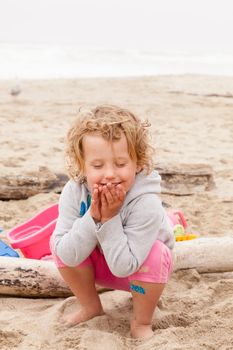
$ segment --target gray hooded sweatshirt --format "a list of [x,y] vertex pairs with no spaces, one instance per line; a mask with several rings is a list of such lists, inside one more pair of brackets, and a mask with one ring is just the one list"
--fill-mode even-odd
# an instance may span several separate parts
[[96,246],[100,246],[110,270],[115,276],[124,277],[131,275],[138,270],[148,255],[155,241],[160,240],[172,250],[175,241],[172,229],[168,221],[166,213],[158,196],[160,192],[160,177],[155,170],[149,176],[142,172],[136,175],[135,181],[132,187],[127,193],[123,204],[118,214],[106,222],[102,225],[96,224],[91,216],[89,207],[91,198],[86,184],[80,184],[70,180],[65,186],[60,197],[59,206],[59,214],[56,226],[52,236],[52,245],[55,253],[67,266],[75,266],[79,264],[89,256]]

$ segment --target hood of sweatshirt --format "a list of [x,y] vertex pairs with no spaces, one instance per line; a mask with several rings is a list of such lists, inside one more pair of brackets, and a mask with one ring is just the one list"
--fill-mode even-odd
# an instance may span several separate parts
[[128,192],[125,199],[125,203],[124,204],[126,205],[133,200],[142,195],[149,194],[157,194],[161,193],[161,187],[160,182],[161,184],[161,178],[157,171],[153,170],[149,175],[145,174],[145,172],[140,172],[140,173],[136,175],[134,184],[130,190]]

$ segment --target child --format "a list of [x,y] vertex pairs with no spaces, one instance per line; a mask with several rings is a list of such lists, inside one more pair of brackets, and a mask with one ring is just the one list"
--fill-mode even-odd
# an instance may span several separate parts
[[152,158],[152,148],[148,142],[148,123],[140,121],[134,114],[127,110],[114,106],[103,105],[88,111],[80,111],[78,119],[68,133],[68,139],[67,158],[69,162],[68,171],[71,179],[65,186],[60,197],[58,221],[51,240],[52,249],[55,261],[63,278],[68,284],[75,296],[80,300],[81,310],[77,313],[69,315],[67,322],[72,325],[82,322],[104,313],[99,296],[94,283],[115,289],[131,291],[133,300],[133,318],[131,322],[131,335],[135,338],[144,338],[153,335],[151,324],[154,310],[172,270],[172,262],[171,251],[174,245],[174,236],[158,195],[160,191],[160,177],[156,171],[152,171],[153,167]]

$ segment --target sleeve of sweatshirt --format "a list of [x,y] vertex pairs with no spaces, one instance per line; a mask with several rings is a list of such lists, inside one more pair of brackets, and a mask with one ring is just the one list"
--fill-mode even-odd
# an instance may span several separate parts
[[95,234],[96,226],[90,214],[89,209],[81,218],[79,213],[80,189],[73,181],[69,181],[63,189],[59,202],[59,214],[56,226],[52,236],[52,246],[55,253],[67,266],[75,266],[79,264],[88,257],[95,247],[98,242]]
[[97,232],[97,236],[103,251],[105,258],[112,273],[116,276],[121,277],[125,277],[130,275],[137,271],[147,256],[153,244],[157,238],[162,222],[164,219],[164,211],[160,199],[155,195],[145,195],[137,199],[133,205],[131,204],[131,208],[125,223],[123,227],[120,214],[115,216],[101,226]]

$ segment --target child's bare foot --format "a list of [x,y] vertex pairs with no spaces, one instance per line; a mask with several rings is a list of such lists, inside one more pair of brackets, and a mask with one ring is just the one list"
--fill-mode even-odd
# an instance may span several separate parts
[[150,324],[147,325],[139,324],[137,322],[134,318],[131,322],[131,334],[133,338],[138,339],[143,339],[148,338],[152,336],[153,336],[153,332]]
[[63,319],[65,323],[66,326],[71,327],[80,323],[83,322],[87,321],[97,316],[105,315],[104,314],[104,312],[102,308],[100,309],[95,309],[91,310],[83,307],[78,312],[67,315],[63,317]]

